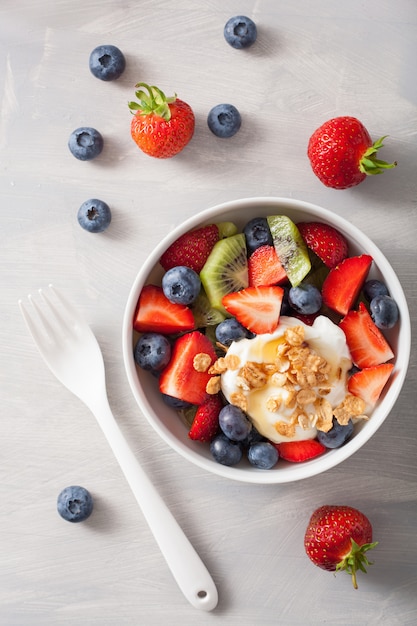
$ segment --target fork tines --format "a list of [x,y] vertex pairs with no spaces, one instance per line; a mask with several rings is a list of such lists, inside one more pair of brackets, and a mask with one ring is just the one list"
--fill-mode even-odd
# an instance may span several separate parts
[[50,284],[46,293],[42,288],[37,291],[40,297],[39,303],[30,293],[28,296],[29,305],[33,308],[29,311],[28,306],[19,299],[19,306],[25,322],[36,344],[44,343],[45,339],[54,342],[58,337],[62,338],[63,336],[68,335],[69,331],[77,325],[78,315],[62,295]]

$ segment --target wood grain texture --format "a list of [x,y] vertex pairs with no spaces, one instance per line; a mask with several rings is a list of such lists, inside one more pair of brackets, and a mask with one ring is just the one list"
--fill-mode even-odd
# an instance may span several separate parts
[[[162,237],[184,219],[212,205],[236,198],[266,195],[294,197],[320,204],[351,220],[379,245],[397,272],[407,296],[414,330],[417,322],[416,203],[416,164],[417,94],[415,76],[417,44],[417,6],[414,0],[351,0],[345,3],[326,0],[195,2],[179,0],[170,5],[160,0],[38,0],[2,0],[0,10],[0,270],[1,274],[0,335],[1,348],[0,497],[2,504],[0,539],[0,623],[9,626],[155,626],[166,622],[169,626],[351,625],[405,626],[417,623],[417,508],[416,504],[417,458],[415,427],[417,363],[414,345],[409,373],[402,393],[389,418],[366,446],[336,469],[306,481],[277,487],[234,484],[190,465],[162,442],[138,412],[124,373],[120,338],[124,306],[137,270]],[[18,314],[17,299],[50,281],[61,287],[87,317],[99,339],[106,363],[110,403],[126,437],[211,572],[219,590],[219,606],[212,614],[199,614],[184,600],[163,560],[108,447],[89,411],[57,382],[42,363]],[[305,153],[309,135],[328,117],[346,114],[359,116],[374,138],[388,134],[383,158],[399,160],[399,168],[344,192],[327,189],[312,175]],[[342,575],[335,577],[309,564],[301,545],[306,524],[313,509],[326,502],[356,505],[370,516],[378,543],[372,568],[355,592]],[[157,85],[191,103],[197,117],[196,133],[189,147],[174,159],[157,162],[140,153],[129,137],[130,115],[127,104],[139,79]],[[61,520],[55,510],[56,497],[63,487],[78,483],[91,490],[96,507],[88,523],[72,525]],[[88,71],[90,50],[103,42],[119,46],[127,57],[126,73],[115,83],[98,82]],[[94,126],[104,135],[105,148],[99,159],[87,163],[76,161],[66,148],[70,132],[81,125]],[[75,218],[79,205],[89,197],[100,197],[113,208],[112,227],[100,236],[82,232]],[[240,132],[230,140],[215,139],[205,123],[209,109],[222,101],[237,105],[244,119]],[[257,21],[259,41],[248,51],[235,51],[223,41],[223,26],[230,16],[244,13]]]

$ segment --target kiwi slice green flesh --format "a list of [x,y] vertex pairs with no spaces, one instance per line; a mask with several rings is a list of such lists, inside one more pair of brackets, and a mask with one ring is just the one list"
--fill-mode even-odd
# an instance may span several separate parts
[[248,270],[246,244],[244,233],[240,233],[235,235],[219,240],[214,246],[205,264],[200,273],[200,278],[205,292],[212,307],[226,314],[226,312],[222,304],[222,299],[224,295],[240,290],[248,286]]
[[291,219],[284,215],[267,216],[268,224],[271,232],[275,249],[280,260],[287,274],[289,280],[292,286],[298,286],[309,272],[311,268],[311,264],[307,247],[296,225]]
[[309,250],[309,256],[311,264],[311,269],[310,271],[303,281],[303,283],[309,283],[314,285],[321,291],[324,281],[330,271],[330,268],[326,266],[320,258],[311,250]]
[[225,315],[220,311],[212,307],[207,296],[203,290],[202,290],[191,306],[197,328],[199,328],[217,325],[225,319]]

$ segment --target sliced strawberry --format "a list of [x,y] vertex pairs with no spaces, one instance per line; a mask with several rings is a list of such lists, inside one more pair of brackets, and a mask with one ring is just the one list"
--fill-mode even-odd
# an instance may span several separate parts
[[284,290],[278,286],[261,286],[259,287],[248,287],[239,291],[225,295],[222,299],[222,303],[226,310],[240,322],[247,329],[257,334],[271,333],[277,328],[279,320]]
[[287,275],[278,257],[274,246],[270,245],[263,245],[256,249],[251,255],[248,260],[248,268],[249,286],[269,286],[278,284],[287,280]]
[[219,414],[223,404],[219,394],[215,394],[208,397],[206,401],[197,408],[188,436],[193,440],[197,440],[203,442],[210,442],[217,433],[219,426]]
[[323,283],[322,292],[323,303],[331,309],[342,315],[346,315],[354,304],[365,281],[373,260],[370,255],[363,254],[359,256],[349,257],[345,259],[338,265],[331,270]]
[[291,441],[274,444],[278,451],[280,458],[290,462],[304,462],[322,454],[326,451],[326,447],[318,441],[314,439],[308,439],[310,440]]
[[173,334],[191,330],[195,328],[195,321],[191,310],[187,306],[172,303],[166,298],[161,287],[154,285],[146,285],[142,289],[134,317],[133,324],[134,329],[138,332],[158,332],[164,334]]
[[348,254],[348,243],[344,235],[335,228],[327,224],[319,222],[300,222],[297,226],[306,244],[323,262],[328,268],[334,268],[346,258]]
[[340,325],[346,336],[346,340],[351,356],[353,362],[360,368],[372,367],[388,361],[394,357],[394,353],[382,333],[374,323],[364,303],[360,302],[357,310],[352,310],[340,321]]
[[373,407],[376,403],[392,372],[394,365],[389,363],[385,363],[376,366],[365,368],[355,373],[349,378],[348,385],[348,390],[350,393],[363,399],[369,407]]
[[219,229],[216,224],[211,224],[188,232],[179,237],[176,241],[173,242],[160,258],[160,263],[165,270],[181,265],[189,267],[199,273],[204,265],[214,245],[220,239]]
[[159,381],[160,392],[165,394],[190,403],[199,405],[206,401],[209,396],[206,391],[206,387],[211,375],[206,371],[197,371],[194,360],[195,357],[200,354],[206,354],[210,356],[210,365],[217,359],[213,345],[209,339],[199,331],[193,331],[178,338],[175,342],[172,349],[171,360],[167,366],[162,372]]

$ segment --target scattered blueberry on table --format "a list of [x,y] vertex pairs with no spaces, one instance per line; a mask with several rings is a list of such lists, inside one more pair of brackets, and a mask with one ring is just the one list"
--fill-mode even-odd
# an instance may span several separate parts
[[108,205],[100,199],[89,199],[80,206],[77,216],[80,226],[84,229],[92,233],[96,233],[103,232],[109,225],[111,221],[111,211]]
[[119,78],[124,71],[126,66],[126,61],[124,56],[120,49],[112,45],[100,45],[91,52],[89,60],[89,67],[92,74],[97,78],[104,81],[111,81]]
[[99,131],[90,127],[81,127],[74,130],[71,134],[68,141],[68,146],[73,156],[78,159],[84,161],[88,161],[94,159],[102,152],[104,144],[103,138]]
[[250,47],[256,41],[257,35],[257,28],[255,23],[249,18],[245,16],[234,16],[227,21],[224,28],[224,35],[226,42],[236,49],[242,49]]
[[61,491],[57,499],[57,510],[60,516],[67,521],[75,523],[84,521],[91,515],[93,508],[93,500],[91,495],[88,490],[80,486],[68,486]]
[[237,133],[241,126],[241,116],[238,110],[234,105],[228,104],[219,104],[210,109],[207,119],[207,124],[212,133],[218,137],[223,138],[227,138],[231,137]]

